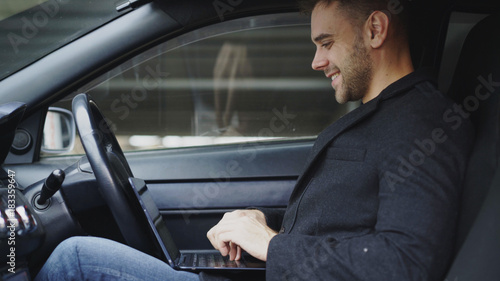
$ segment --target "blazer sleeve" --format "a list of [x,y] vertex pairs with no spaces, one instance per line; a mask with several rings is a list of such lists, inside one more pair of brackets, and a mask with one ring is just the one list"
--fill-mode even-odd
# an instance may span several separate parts
[[377,222],[370,233],[338,240],[332,237],[295,234],[279,234],[272,239],[268,250],[266,280],[402,280],[442,280],[452,254],[460,190],[469,149],[471,145],[471,137],[461,134],[439,144],[420,139],[420,146],[416,146],[414,137],[394,145],[383,144],[391,150],[386,150],[378,168],[379,182]]

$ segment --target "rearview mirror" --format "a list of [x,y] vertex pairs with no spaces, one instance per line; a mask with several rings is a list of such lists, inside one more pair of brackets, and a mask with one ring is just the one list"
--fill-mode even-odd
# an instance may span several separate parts
[[46,153],[58,154],[70,152],[73,149],[76,136],[76,130],[73,115],[70,111],[62,108],[50,107],[47,113],[43,131],[43,137],[41,150]]

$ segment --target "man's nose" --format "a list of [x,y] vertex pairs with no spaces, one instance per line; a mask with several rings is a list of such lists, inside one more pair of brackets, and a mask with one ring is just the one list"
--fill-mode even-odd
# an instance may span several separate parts
[[319,52],[316,52],[315,56],[312,62],[312,68],[315,70],[321,71],[322,70],[327,66],[328,66],[328,61],[325,57],[320,55]]

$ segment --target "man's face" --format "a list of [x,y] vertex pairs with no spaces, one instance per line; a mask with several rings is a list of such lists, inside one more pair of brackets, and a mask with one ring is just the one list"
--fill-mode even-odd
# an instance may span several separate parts
[[311,33],[312,39],[317,48],[315,56],[312,64],[313,69],[323,71],[328,78],[332,79],[331,85],[335,90],[335,96],[337,101],[342,104],[348,101],[353,101],[361,99],[366,95],[372,78],[372,61],[362,36],[360,29],[356,29],[348,18],[345,12],[338,8],[338,3],[334,2],[326,8],[324,4],[320,4],[313,10],[311,18]]

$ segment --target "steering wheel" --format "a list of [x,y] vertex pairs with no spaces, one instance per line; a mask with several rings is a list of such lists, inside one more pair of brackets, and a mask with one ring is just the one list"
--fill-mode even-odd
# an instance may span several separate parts
[[105,118],[103,116],[94,100],[87,94],[79,94],[73,99],[72,106],[76,124],[85,152],[96,178],[99,190],[110,210],[126,243],[134,248],[152,255],[157,256],[157,247],[154,243],[149,234],[146,222],[140,212],[129,181],[129,177],[134,177],[122,150],[119,145],[114,134]]

